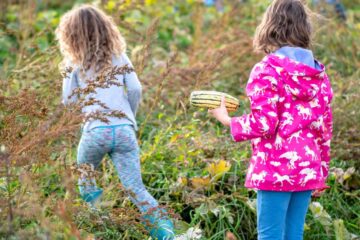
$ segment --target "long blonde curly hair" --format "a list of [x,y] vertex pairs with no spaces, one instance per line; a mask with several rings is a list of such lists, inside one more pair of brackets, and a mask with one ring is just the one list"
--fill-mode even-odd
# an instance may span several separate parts
[[104,13],[102,10],[90,5],[82,5],[71,10],[64,15],[63,15],[55,32],[60,46],[60,50],[65,59],[70,61],[74,64],[78,65],[81,69],[85,71],[91,68],[95,70],[96,73],[100,72],[111,65],[112,55],[119,56],[126,50],[126,44],[124,39],[120,33],[112,18]]

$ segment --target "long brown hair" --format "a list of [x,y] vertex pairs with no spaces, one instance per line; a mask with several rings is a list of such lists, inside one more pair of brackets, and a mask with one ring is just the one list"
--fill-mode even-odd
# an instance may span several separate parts
[[111,17],[106,15],[102,10],[90,5],[83,5],[73,9],[68,12],[61,18],[60,23],[56,30],[56,37],[59,42],[60,49],[65,59],[68,59],[85,71],[91,68],[98,72],[111,65],[112,55],[114,54],[118,56],[125,51],[126,47],[125,41]]
[[283,46],[292,46],[296,47],[309,48],[311,44],[312,27],[310,21],[310,10],[305,6],[301,0],[274,0],[266,11],[259,26],[257,27],[253,43],[255,51],[269,53]]

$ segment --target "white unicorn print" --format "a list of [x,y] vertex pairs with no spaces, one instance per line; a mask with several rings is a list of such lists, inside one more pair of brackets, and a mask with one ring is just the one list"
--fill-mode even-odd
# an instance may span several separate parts
[[277,85],[278,81],[276,80],[277,79],[271,76],[267,76],[263,77],[264,80],[268,80],[271,84],[276,85]]
[[292,78],[293,81],[297,83],[299,83],[299,80],[297,75],[293,75]]
[[327,89],[327,87],[325,83],[322,83],[321,86],[321,94],[325,94]]
[[320,108],[321,106],[319,103],[319,99],[318,98],[314,98],[313,100],[309,102],[311,108]]
[[256,186],[257,186],[261,183],[264,183],[265,182],[265,178],[267,174],[267,172],[265,171],[261,171],[259,174],[253,173],[251,177],[251,183],[255,185]]
[[280,154],[280,158],[285,158],[289,160],[289,162],[288,166],[290,169],[294,169],[295,167],[295,162],[301,159],[301,157],[297,154],[299,153],[292,151],[290,151],[285,153],[281,155]]
[[274,66],[275,69],[278,74],[280,75],[283,70],[283,68],[282,67],[278,67]]
[[325,146],[330,147],[331,143],[331,140],[328,140],[321,145]]
[[278,173],[274,173],[273,176],[274,177],[277,179],[273,182],[274,185],[280,182],[282,188],[283,186],[283,182],[285,181],[289,183],[291,185],[293,185],[294,181],[295,180],[289,179],[291,178],[287,175],[283,175],[283,176]]
[[278,134],[276,135],[275,144],[275,149],[278,150],[282,148],[282,144],[283,140],[281,136]]
[[291,135],[290,136],[288,140],[289,143],[291,143],[291,142],[295,137],[295,139],[298,144],[298,139],[302,139],[304,138],[300,137],[300,135],[302,132],[302,130],[298,130],[300,131],[294,133]]
[[310,165],[310,162],[309,161],[305,161],[298,164],[300,167],[306,167]]
[[267,119],[265,117],[261,117],[259,120],[262,126],[262,130],[263,132],[267,132],[270,128],[268,124],[267,123]]
[[286,126],[287,125],[292,125],[293,123],[294,118],[292,116],[289,112],[285,112],[281,115],[285,118],[285,121],[282,122],[282,127]]
[[262,139],[261,138],[255,138],[257,139],[253,139],[252,142],[256,147],[259,143],[260,143]]
[[311,160],[313,161],[317,160],[317,157],[314,151],[310,149],[310,148],[309,146],[306,146],[304,147],[305,151],[305,156],[311,156]]
[[259,63],[257,63],[256,66],[258,69],[259,67],[261,71],[262,70],[265,68],[265,64],[261,62]]
[[270,165],[277,167],[281,165],[281,163],[277,161],[270,161]]
[[268,115],[272,117],[277,117],[277,113],[272,111],[271,111],[267,113],[269,114]]
[[290,92],[294,95],[298,95],[300,92],[300,90],[296,88],[291,88],[289,87]]
[[313,134],[309,133],[307,135],[308,138],[313,138],[315,136]]
[[258,152],[257,155],[257,157],[261,159],[261,164],[264,164],[262,165],[266,164],[267,157],[267,153],[263,152]]
[[[294,71],[294,76],[305,76],[306,75],[305,72]],[[294,61],[294,64],[298,64],[298,62]]]
[[321,161],[321,165],[320,172],[321,176],[324,176],[323,169],[323,168],[327,170],[328,170],[328,166],[327,162],[323,161]]
[[249,168],[250,169],[248,170],[251,174],[253,172],[255,165],[254,166],[253,162],[251,162]]
[[248,134],[251,132],[252,128],[250,127],[250,123],[249,118],[246,118],[245,122],[243,118],[239,118],[238,117],[237,122],[239,122],[242,128],[242,132]]
[[326,96],[323,98],[326,104],[330,103],[329,102],[329,100],[328,96]]
[[279,96],[277,95],[276,95],[273,97],[268,99],[268,104],[270,104],[274,107],[278,101],[279,100]]
[[298,95],[300,93],[299,89],[295,88],[292,88],[288,85],[286,85],[284,86],[287,93],[289,94]]
[[250,119],[252,123],[256,123],[255,117],[252,115],[251,115]]
[[300,180],[300,182],[301,186],[305,186],[307,182],[311,180],[316,179],[316,171],[313,169],[309,168],[304,168],[306,169],[302,169],[300,172],[301,175],[307,175]]
[[320,130],[323,126],[324,122],[323,120],[323,116],[321,116],[318,118],[319,119],[311,123],[310,128],[313,129]]
[[319,87],[315,84],[310,84],[310,85],[317,93],[319,91]]
[[[252,173],[254,169],[255,166],[254,165],[252,161],[253,160],[251,160],[248,170],[249,173]],[[249,181],[251,179],[251,175],[246,175],[246,181]]]
[[305,119],[305,120],[310,118],[311,116],[311,109],[307,108],[305,108],[305,107],[301,105],[297,105],[296,107],[298,110],[299,111],[298,114],[299,115],[304,119]]
[[257,86],[255,86],[253,91],[252,94],[256,96],[259,95],[263,95],[265,92],[265,87],[261,88],[260,88]]
[[266,143],[268,144],[265,144],[265,148],[270,149],[272,149],[272,145],[270,143]]

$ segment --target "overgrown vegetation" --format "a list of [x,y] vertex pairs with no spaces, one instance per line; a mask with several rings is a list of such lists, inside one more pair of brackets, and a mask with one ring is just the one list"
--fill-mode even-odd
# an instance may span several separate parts
[[[239,98],[243,103],[237,115],[248,109],[244,89],[251,67],[262,57],[252,52],[252,34],[268,1],[251,0],[240,3],[236,1],[228,1],[224,13],[219,13],[213,8],[205,8],[200,1],[111,1],[103,0],[96,3],[114,17],[128,43],[128,53],[144,86],[144,96],[138,119],[140,124],[139,137],[144,182],[153,195],[177,215],[177,230],[180,234],[190,227],[200,228],[204,239],[256,239],[256,211],[254,207],[256,193],[243,187],[245,173],[250,153],[250,145],[246,143],[233,143],[227,130],[207,117],[207,112],[191,108],[188,102],[189,93],[194,90],[211,89],[227,92]],[[74,2],[67,0],[41,1],[30,0],[26,1],[5,1],[1,2],[0,49],[0,152],[0,238],[5,239],[123,239],[147,239],[146,233],[141,225],[137,211],[121,189],[121,185],[110,161],[103,161],[97,178],[105,193],[99,211],[92,211],[79,198],[76,187],[76,148],[80,134],[81,117],[75,109],[61,107],[60,102],[62,78],[57,68],[61,58],[54,40],[54,30],[62,13],[71,8]],[[346,23],[331,19],[318,19],[315,43],[313,49],[317,58],[325,64],[335,92],[334,110],[335,124],[334,129],[332,173],[329,178],[330,190],[319,199],[315,199],[307,216],[305,239],[360,239],[360,185],[359,168],[360,148],[360,113],[358,105],[360,101],[360,48],[358,43],[360,35],[360,1],[343,1],[348,9],[348,19]]]

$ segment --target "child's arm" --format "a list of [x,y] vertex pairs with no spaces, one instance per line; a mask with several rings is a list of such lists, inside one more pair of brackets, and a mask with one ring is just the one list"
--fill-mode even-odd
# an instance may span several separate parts
[[226,126],[230,126],[231,121],[231,117],[228,114],[228,112],[226,108],[225,97],[223,96],[221,100],[220,107],[215,109],[210,110],[209,108],[208,113],[212,115],[214,117],[224,125]]
[[[141,99],[142,89],[141,83],[140,82],[135,71],[133,71],[130,73],[125,75],[124,78],[124,82],[127,89],[128,100],[131,108],[135,116]],[[125,60],[125,64],[128,64],[128,66],[133,68],[133,66],[130,60],[126,55],[127,54],[123,54]]]
[[79,87],[78,82],[77,75],[75,70],[69,67],[66,68],[71,69],[71,71],[67,71],[63,79],[62,92],[62,102],[65,106],[66,105],[73,103],[77,101],[77,95],[75,94],[73,94],[74,89],[78,88]]
[[[278,122],[277,103],[278,99],[276,79],[275,80],[274,75],[269,73],[270,69],[263,69],[259,71],[253,71],[250,77],[247,87],[247,94],[251,103],[251,113],[238,117],[229,118],[227,112],[224,112],[225,106],[210,111],[211,114],[225,125],[229,125],[231,129],[231,133],[235,141],[243,141],[274,134],[276,130]],[[256,65],[254,69],[258,68]]]

